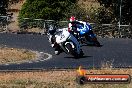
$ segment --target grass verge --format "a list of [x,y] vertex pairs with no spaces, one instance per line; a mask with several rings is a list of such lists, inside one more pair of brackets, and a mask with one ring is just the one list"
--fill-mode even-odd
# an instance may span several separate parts
[[[81,85],[77,84],[75,80],[76,80],[77,71],[75,70],[71,70],[55,71],[47,71],[43,70],[43,71],[23,72],[0,72],[0,88],[131,88],[132,84],[132,83],[128,84],[89,84]],[[90,74],[121,74],[128,74],[132,75],[132,69],[104,69],[100,70],[87,70],[87,73]]]

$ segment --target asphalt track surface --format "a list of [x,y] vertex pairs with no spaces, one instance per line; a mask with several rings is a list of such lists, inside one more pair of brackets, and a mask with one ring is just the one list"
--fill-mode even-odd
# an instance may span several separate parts
[[0,65],[0,70],[25,70],[44,69],[52,69],[56,68],[60,69],[67,68],[78,68],[80,65],[84,67],[85,68],[100,68],[102,65],[102,63],[108,63],[112,65],[110,66],[117,67],[132,67],[132,39],[106,38],[98,38],[99,42],[104,46],[100,47],[88,46],[84,46],[80,47],[82,48],[85,54],[83,58],[77,59],[75,59],[71,56],[64,53],[62,53],[59,55],[54,55],[54,50],[50,45],[45,35],[39,35],[17,34],[0,34],[0,45],[6,45],[9,47],[19,48],[23,48],[37,51],[42,52],[48,53],[52,55],[52,56],[53,57],[48,60],[35,62],[35,61],[30,63],[28,62],[17,64],[6,64]]

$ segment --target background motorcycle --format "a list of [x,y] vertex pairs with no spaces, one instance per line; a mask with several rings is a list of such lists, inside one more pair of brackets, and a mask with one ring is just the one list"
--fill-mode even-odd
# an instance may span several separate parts
[[57,29],[60,31],[56,31],[55,35],[54,39],[55,37],[55,42],[56,42],[55,46],[58,46],[59,45],[60,50],[64,51],[65,53],[70,54],[74,56],[76,58],[82,57],[84,54],[82,50],[81,48],[80,50],[80,45],[76,38],[66,30],[64,29]]
[[77,32],[74,32],[75,37],[76,37],[81,44],[86,43],[84,44],[91,45],[99,47],[101,46],[98,40],[97,39],[96,35],[95,35],[91,29],[91,26],[89,24],[85,23],[85,25],[82,23],[78,24],[77,25]]

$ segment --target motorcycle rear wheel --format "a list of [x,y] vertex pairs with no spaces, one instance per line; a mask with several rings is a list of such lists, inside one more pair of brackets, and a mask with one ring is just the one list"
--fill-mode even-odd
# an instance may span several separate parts
[[100,47],[101,46],[99,42],[97,41],[95,41],[95,46]]
[[93,43],[94,46],[100,47],[101,46],[96,37],[92,38],[91,37],[87,35],[86,37],[85,35],[86,40],[89,42]]

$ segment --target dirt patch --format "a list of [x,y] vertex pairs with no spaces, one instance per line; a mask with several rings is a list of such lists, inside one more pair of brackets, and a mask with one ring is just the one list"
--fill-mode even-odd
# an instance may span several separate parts
[[37,58],[37,54],[34,52],[29,50],[23,49],[12,48],[4,47],[0,47],[0,64],[14,63],[27,61],[34,60]]

